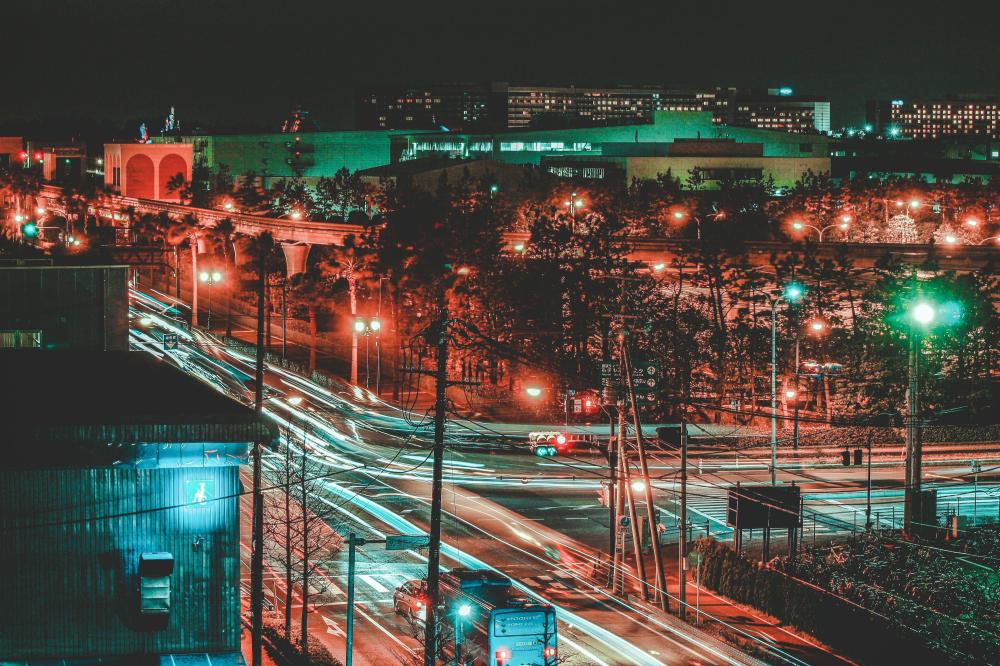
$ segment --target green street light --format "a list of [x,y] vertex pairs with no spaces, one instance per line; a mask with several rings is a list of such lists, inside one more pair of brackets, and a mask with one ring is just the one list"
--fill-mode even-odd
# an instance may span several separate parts
[[934,306],[926,302],[919,302],[912,307],[910,311],[911,318],[917,323],[925,326],[931,323],[935,319],[936,313]]
[[26,222],[21,228],[22,233],[25,237],[32,238],[37,236],[38,230],[37,225],[33,222]]
[[471,612],[471,606],[468,604],[461,604],[458,609],[458,615],[461,617],[468,617]]
[[784,295],[785,300],[789,302],[794,302],[800,299],[804,293],[804,288],[799,282],[790,282],[785,286]]

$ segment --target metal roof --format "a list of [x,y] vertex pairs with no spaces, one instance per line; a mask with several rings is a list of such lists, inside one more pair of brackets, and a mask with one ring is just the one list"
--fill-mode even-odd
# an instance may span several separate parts
[[278,435],[275,426],[258,418],[252,410],[143,352],[103,352],[18,350],[0,352],[0,431],[1,441],[20,450],[27,442],[130,444],[146,442],[236,442],[269,441]]

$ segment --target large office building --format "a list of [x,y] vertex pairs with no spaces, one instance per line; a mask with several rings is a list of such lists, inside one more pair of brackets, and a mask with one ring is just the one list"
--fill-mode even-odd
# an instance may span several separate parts
[[796,133],[828,133],[830,129],[830,102],[821,98],[797,96],[787,87],[758,90],[718,87],[710,89],[677,89],[660,86],[628,86],[594,87],[493,84],[455,84],[414,88],[385,88],[369,90],[360,95],[357,112],[359,129],[412,129],[476,131],[510,129],[545,129],[643,124],[652,122],[656,111],[708,111],[718,125],[767,129]]
[[381,87],[367,90],[358,97],[356,111],[358,129],[367,130],[410,129],[462,129],[490,127],[490,87],[485,85],[456,83],[416,87]]
[[544,160],[574,155],[593,156],[609,155],[666,156],[666,145],[681,139],[730,139],[734,142],[760,144],[760,157],[829,158],[828,137],[820,134],[797,134],[773,129],[734,127],[717,124],[712,113],[705,111],[653,111],[650,122],[606,126],[459,132],[455,131],[409,131],[379,130],[288,134],[191,136],[166,139],[190,143],[194,149],[194,159],[213,169],[225,164],[235,176],[253,171],[268,186],[276,180],[297,177],[310,185],[344,167],[353,172],[423,158],[480,159],[507,164],[541,165]]
[[953,95],[940,99],[912,100],[895,99],[891,100],[870,100],[867,104],[867,121],[879,135],[894,138],[920,140],[932,140],[954,138],[976,137],[993,140],[1000,139],[1000,98],[995,96],[973,95]]

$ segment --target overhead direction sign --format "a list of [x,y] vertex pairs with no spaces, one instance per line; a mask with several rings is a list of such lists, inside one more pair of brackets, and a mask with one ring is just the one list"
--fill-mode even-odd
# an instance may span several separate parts
[[165,334],[163,337],[163,346],[164,350],[178,350],[178,334]]

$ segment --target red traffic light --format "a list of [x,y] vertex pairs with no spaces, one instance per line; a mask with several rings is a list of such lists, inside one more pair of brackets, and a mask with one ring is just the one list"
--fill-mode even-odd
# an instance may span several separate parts
[[34,160],[39,161],[43,160],[43,154],[40,152],[35,152],[34,155]]
[[23,161],[27,160],[29,155],[27,151],[21,151],[20,154],[20,159]]

